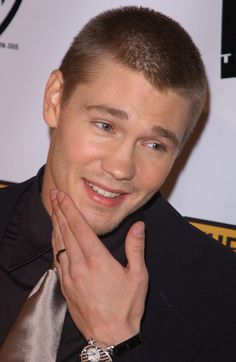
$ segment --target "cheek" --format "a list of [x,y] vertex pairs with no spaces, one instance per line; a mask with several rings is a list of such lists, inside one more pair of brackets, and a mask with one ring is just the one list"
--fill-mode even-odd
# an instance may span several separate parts
[[173,160],[166,162],[149,162],[147,161],[142,164],[141,162],[140,165],[137,175],[139,186],[139,188],[148,194],[149,193],[153,193],[157,192],[165,180],[169,173],[171,169],[173,162]]
[[61,150],[60,152],[62,157],[67,160],[68,164],[82,164],[90,161],[98,156],[98,149],[94,142],[81,132],[79,135],[75,134],[63,134],[58,141],[59,146]]
[[151,193],[155,193],[159,188],[161,183],[161,180],[160,175],[154,176],[153,173],[145,173],[145,169],[139,179],[139,186],[140,190],[141,190],[147,194]]

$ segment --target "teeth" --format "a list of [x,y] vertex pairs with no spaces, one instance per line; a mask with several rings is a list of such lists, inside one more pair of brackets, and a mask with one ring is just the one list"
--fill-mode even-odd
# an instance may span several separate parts
[[91,189],[97,193],[98,194],[104,197],[109,198],[114,198],[119,196],[121,194],[119,193],[114,193],[106,191],[93,184],[89,182],[87,182],[87,183]]

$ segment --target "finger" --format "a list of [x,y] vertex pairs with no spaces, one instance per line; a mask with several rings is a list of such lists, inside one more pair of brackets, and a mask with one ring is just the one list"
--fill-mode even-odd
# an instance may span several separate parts
[[59,251],[65,249],[65,245],[58,222],[57,218],[54,212],[52,212],[52,224],[53,228],[52,235],[52,244],[54,259],[54,264],[58,270],[58,264],[62,264],[61,265],[66,271],[68,262],[66,252],[60,254],[59,258],[57,258],[57,255]]
[[132,225],[127,234],[125,242],[125,250],[128,262],[128,268],[134,271],[138,271],[144,267],[145,267],[144,253],[145,251],[145,227],[144,222],[140,221]]
[[54,257],[55,257],[57,252],[65,247],[64,244],[63,239],[62,239],[60,230],[58,222],[54,210],[52,212],[52,218],[51,216],[53,230],[52,231],[53,237],[53,241],[52,245],[55,252]]
[[58,252],[58,249],[56,247],[56,240],[54,231],[52,231],[52,238],[51,240],[53,252],[53,264],[57,270],[57,271],[61,273],[60,259],[58,260],[60,261],[58,261],[56,256]]
[[[80,247],[75,238],[73,234],[65,217],[61,211],[58,205],[57,199],[56,198],[52,200],[52,207],[53,211],[52,215],[53,227],[55,231],[56,247],[57,252],[60,250],[65,248],[68,257],[70,262],[77,263],[82,263],[83,255],[80,249]],[[65,258],[61,253],[60,260]],[[63,264],[62,265],[63,268]]]
[[[61,212],[64,216],[69,226],[71,231],[79,246],[82,252],[86,258],[90,257],[92,253],[98,255],[110,254],[103,244],[97,236],[73,201],[68,195],[63,192],[57,192],[56,198],[58,202],[58,206]],[[71,255],[73,258],[73,250]]]
[[[52,234],[52,243],[54,254],[54,266],[55,266],[58,273],[58,275],[62,292],[64,295],[64,285],[63,281],[65,281],[65,275],[69,276],[68,275],[68,271],[69,265],[68,258],[66,252],[61,254],[60,256],[59,263],[56,258],[56,253],[55,240],[54,231]],[[70,280],[70,278],[67,278],[67,280]],[[62,255],[63,254],[65,255]]]

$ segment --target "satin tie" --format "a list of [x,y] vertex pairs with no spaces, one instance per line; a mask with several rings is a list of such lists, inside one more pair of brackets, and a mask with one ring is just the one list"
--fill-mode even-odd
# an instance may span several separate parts
[[60,341],[66,310],[66,304],[63,296],[61,292],[57,272],[53,269],[49,269],[42,277],[33,290],[24,304],[16,321],[5,340],[0,350],[0,361],[3,362],[56,362],[57,352]]

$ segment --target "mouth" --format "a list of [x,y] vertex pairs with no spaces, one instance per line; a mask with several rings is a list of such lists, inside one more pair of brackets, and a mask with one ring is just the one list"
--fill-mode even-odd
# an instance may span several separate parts
[[105,190],[102,188],[88,181],[86,181],[87,185],[95,192],[99,195],[100,195],[106,198],[110,198],[112,199],[120,196],[121,194],[122,193],[118,193]]
[[124,198],[128,194],[121,190],[116,190],[108,188],[96,183],[94,183],[86,179],[83,179],[84,185],[87,192],[90,197],[91,198],[96,202],[105,206],[109,206],[111,207],[115,206],[121,202]]

